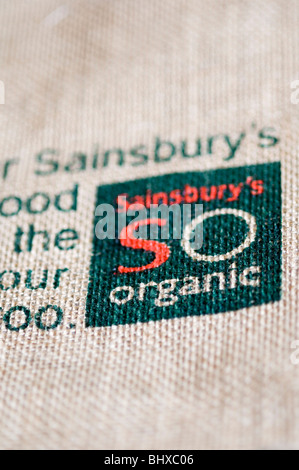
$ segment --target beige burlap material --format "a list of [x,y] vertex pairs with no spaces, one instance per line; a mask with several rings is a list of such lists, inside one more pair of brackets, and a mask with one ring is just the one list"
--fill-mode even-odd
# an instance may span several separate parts
[[[299,80],[299,3],[295,0],[66,0],[2,0],[0,6],[0,57],[1,103],[0,281],[0,448],[5,449],[158,449],[299,448],[299,370],[296,351],[299,345],[298,303],[299,99],[294,81]],[[282,181],[282,299],[216,314],[189,315],[187,301],[185,317],[98,327],[86,327],[86,309],[94,228],[95,196],[97,186],[186,171],[201,172],[281,161]],[[192,153],[198,138],[201,142],[201,155],[185,159],[179,154],[156,161],[154,155],[157,138],[178,145],[184,140]],[[149,157],[134,159],[129,150],[137,147]],[[233,150],[222,136],[229,136],[230,142],[238,143]],[[105,155],[108,149],[123,149]],[[216,136],[211,147],[209,137]]]

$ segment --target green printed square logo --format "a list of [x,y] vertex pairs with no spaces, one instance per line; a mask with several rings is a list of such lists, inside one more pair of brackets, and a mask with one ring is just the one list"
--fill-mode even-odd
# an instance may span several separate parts
[[[123,183],[101,186],[97,188],[93,237],[93,245],[87,301],[86,324],[90,327],[98,327],[154,321],[165,319],[221,313],[277,301],[281,299],[281,174],[280,163],[267,164],[209,171],[180,173],[160,176]],[[163,218],[151,218],[150,208],[161,204],[169,208],[175,205],[190,205],[191,223],[182,227],[182,234],[180,238],[174,236],[171,220],[172,213],[169,209],[169,239],[162,238]],[[104,226],[105,216],[97,211],[98,206],[115,209],[115,236],[108,239],[99,239],[96,233],[97,224]],[[191,237],[198,225],[202,227],[203,241],[199,249],[192,248]],[[141,226],[151,229],[155,224],[157,237],[152,239],[148,229],[147,237],[137,239],[135,230]],[[145,208],[144,219],[137,222],[133,215],[127,216],[128,207],[137,209],[141,207]],[[196,217],[195,206],[203,204],[203,213]],[[119,224],[118,216],[122,213],[126,217],[123,225]]]

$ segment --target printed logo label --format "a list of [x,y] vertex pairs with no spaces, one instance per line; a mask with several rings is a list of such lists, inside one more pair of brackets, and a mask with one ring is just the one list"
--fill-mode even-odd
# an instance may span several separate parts
[[[124,183],[101,186],[97,189],[96,208],[103,204],[113,206],[116,213],[126,213],[128,208],[145,208],[144,218],[136,222],[133,215],[128,216],[125,228],[115,221],[115,238],[101,240],[96,233],[96,227],[101,218],[95,209],[93,245],[87,301],[86,326],[99,327],[199,315],[215,314],[281,300],[281,177],[280,162],[260,165],[200,172],[191,172],[166,175]],[[170,222],[169,239],[163,238],[162,230],[166,222],[162,217],[152,218],[150,208],[162,204],[167,207],[190,205],[191,219],[185,226],[182,218],[182,237],[176,237]],[[141,227],[148,229],[156,227],[157,239],[137,238],[134,232]],[[192,245],[192,238],[197,227],[202,227],[202,243],[198,249]],[[203,204],[203,212],[198,215],[195,208]],[[176,217],[169,211],[170,219]]]

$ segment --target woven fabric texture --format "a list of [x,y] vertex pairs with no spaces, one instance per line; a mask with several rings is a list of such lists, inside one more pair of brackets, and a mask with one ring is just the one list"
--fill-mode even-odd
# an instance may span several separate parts
[[[299,448],[299,366],[294,358],[299,337],[298,213],[299,197],[299,106],[293,98],[291,84],[299,78],[299,4],[297,0],[146,0],[0,0],[0,90],[6,103],[0,105],[1,158],[0,163],[0,299],[0,449],[246,449]],[[174,173],[207,171],[281,162],[282,232],[282,300],[216,314],[175,318],[103,327],[86,327],[86,312],[97,187]],[[190,154],[195,152],[197,140],[201,139],[201,155],[192,159],[177,155],[159,162],[154,159],[156,138],[179,145],[186,140]],[[94,165],[95,152],[102,163],[107,149],[124,149],[124,163],[119,164],[120,152],[106,154],[106,163]],[[137,146],[149,158],[133,160],[128,152]],[[209,137],[219,136],[208,152]]]

